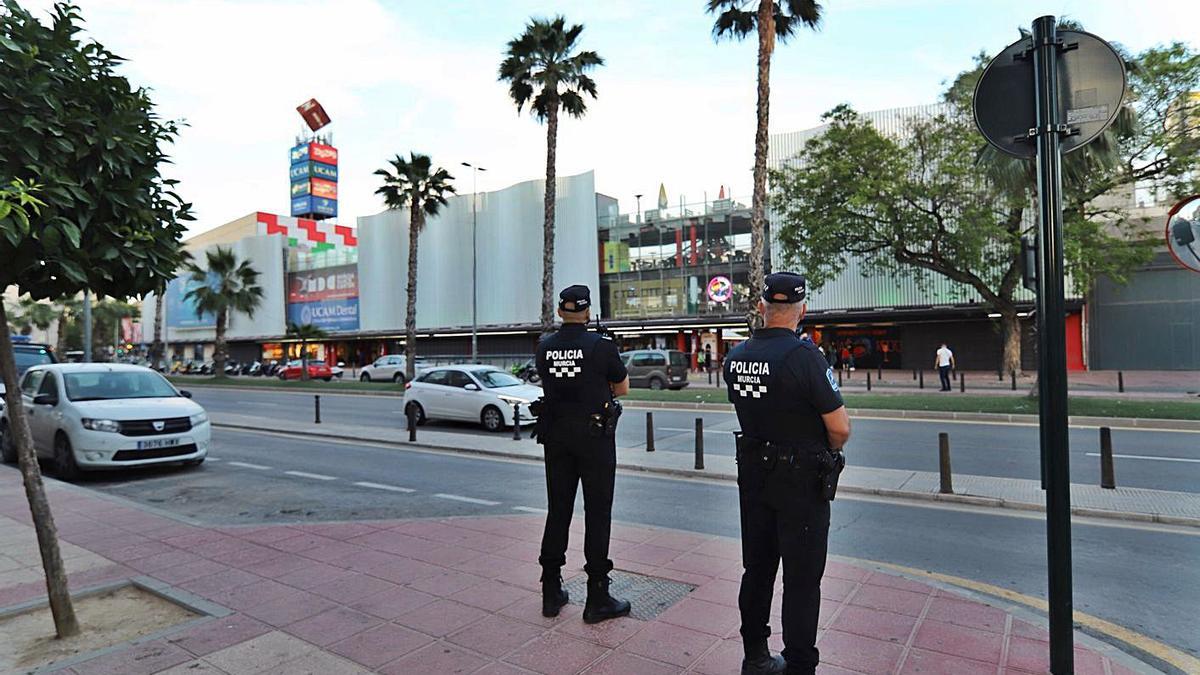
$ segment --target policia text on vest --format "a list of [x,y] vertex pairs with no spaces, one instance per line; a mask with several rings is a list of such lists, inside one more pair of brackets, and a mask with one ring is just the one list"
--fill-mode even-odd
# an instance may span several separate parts
[[[734,404],[741,429],[737,436],[738,481],[744,568],[739,597],[744,650],[743,675],[766,673],[814,673],[820,657],[815,645],[820,601],[820,584],[826,561],[830,506],[844,461],[840,450],[849,436],[849,422],[834,373],[813,342],[798,337],[795,332],[806,311],[804,277],[786,272],[767,276],[759,306],[767,324],[727,354],[724,372],[729,400]],[[784,602],[782,617],[785,646],[782,657],[771,656],[767,644],[774,583],[781,561],[784,569]]]
[[543,616],[556,616],[569,599],[562,587],[561,570],[566,561],[569,531],[578,486],[582,483],[585,506],[584,550],[588,580],[583,621],[593,623],[629,614],[630,603],[610,596],[608,575],[614,565],[608,557],[616,462],[615,432],[621,409],[616,397],[628,392],[628,376],[614,342],[586,329],[590,314],[590,290],[581,284],[561,290],[558,312],[564,323],[559,330],[541,339],[536,352],[536,364],[545,394],[531,409],[537,417],[536,438],[544,446],[548,502],[548,511],[539,559],[542,568]]

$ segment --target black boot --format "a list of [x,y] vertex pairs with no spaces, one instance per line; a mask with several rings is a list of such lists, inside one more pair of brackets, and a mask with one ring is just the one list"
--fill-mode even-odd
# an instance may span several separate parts
[[613,598],[608,592],[610,580],[606,576],[588,579],[587,586],[587,597],[583,617],[585,623],[592,624],[610,619],[628,615],[631,609],[629,601]]
[[562,587],[562,580],[559,571],[544,571],[541,581],[542,585],[542,611],[544,617],[554,617],[558,616],[560,609],[568,603],[569,598],[568,594]]
[[787,665],[782,656],[773,656],[768,649],[767,642],[763,641],[744,645],[745,656],[741,669],[741,675],[777,675],[785,673]]

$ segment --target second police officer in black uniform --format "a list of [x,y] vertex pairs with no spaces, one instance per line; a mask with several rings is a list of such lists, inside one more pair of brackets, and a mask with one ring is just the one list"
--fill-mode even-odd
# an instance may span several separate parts
[[585,513],[584,550],[588,580],[583,621],[593,623],[629,614],[631,603],[610,596],[608,575],[614,566],[608,556],[616,463],[615,430],[620,407],[614,398],[628,393],[628,376],[614,342],[586,329],[590,314],[590,290],[584,285],[573,285],[560,292],[558,315],[564,320],[559,330],[541,339],[536,351],[536,365],[545,394],[538,407],[537,439],[544,445],[548,503],[548,511],[539,560],[542,567],[543,615],[556,616],[569,599],[562,587],[561,568],[565,564],[569,530],[578,486],[582,482]]
[[[798,274],[783,272],[768,275],[758,309],[765,319],[765,327],[754,331],[750,338],[730,351],[724,364],[729,400],[734,404],[741,429],[737,439],[738,478],[744,571],[739,596],[744,651],[743,675],[764,673],[813,674],[819,660],[816,639],[820,601],[820,582],[825,569],[831,501],[843,463],[840,450],[850,434],[850,423],[833,372],[812,340],[800,340],[795,331],[805,312],[806,281]],[[784,590],[782,616],[783,658],[771,656],[767,646],[773,587],[782,557]]]

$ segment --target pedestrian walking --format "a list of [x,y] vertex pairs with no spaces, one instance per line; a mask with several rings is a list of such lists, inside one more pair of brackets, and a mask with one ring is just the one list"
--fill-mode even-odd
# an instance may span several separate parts
[[714,369],[715,363],[711,345],[706,344],[703,351],[704,357],[705,371],[710,372]]
[[948,347],[946,343],[942,342],[936,353],[935,360],[935,367],[938,369],[941,385],[940,391],[951,391],[951,385],[950,374],[952,369],[955,365],[955,358],[953,353]]
[[559,293],[558,313],[563,326],[540,341],[536,351],[536,365],[545,393],[537,404],[537,440],[544,445],[548,510],[539,559],[542,570],[543,616],[556,617],[569,598],[562,586],[561,568],[565,565],[569,533],[578,485],[582,482],[585,514],[584,554],[587,577],[587,596],[582,618],[589,624],[629,614],[630,603],[609,595],[612,561],[608,558],[616,464],[615,431],[621,408],[615,398],[628,393],[629,379],[615,342],[587,329],[590,313],[590,291],[587,286],[572,285]]
[[[830,505],[843,464],[841,449],[850,435],[850,422],[832,369],[811,341],[800,340],[794,331],[805,314],[806,281],[798,274],[782,272],[768,275],[758,309],[766,325],[728,353],[724,369],[729,400],[733,403],[741,429],[736,435],[743,569],[739,599],[744,657],[741,674],[814,673],[820,657],[816,642],[820,604],[820,584],[826,563]],[[771,655],[767,645],[774,584],[782,558],[784,589],[782,616],[784,647],[782,658]]]

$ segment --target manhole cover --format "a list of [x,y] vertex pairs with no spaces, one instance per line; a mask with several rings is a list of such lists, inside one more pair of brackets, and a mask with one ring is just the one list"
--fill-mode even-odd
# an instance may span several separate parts
[[[641,620],[652,620],[695,589],[695,585],[628,572],[614,570],[610,575],[610,594],[616,597],[628,600],[632,605],[630,617]],[[564,583],[564,587],[570,595],[570,603],[583,606],[586,599],[586,574],[581,574]]]

